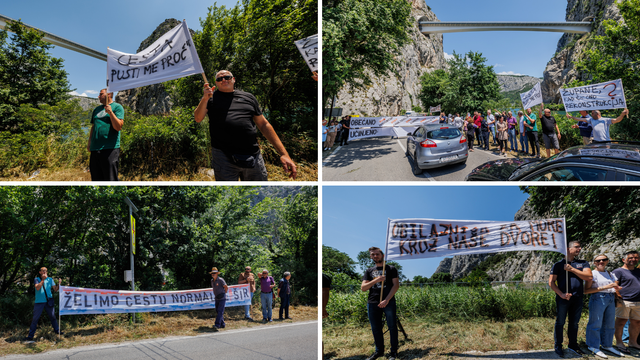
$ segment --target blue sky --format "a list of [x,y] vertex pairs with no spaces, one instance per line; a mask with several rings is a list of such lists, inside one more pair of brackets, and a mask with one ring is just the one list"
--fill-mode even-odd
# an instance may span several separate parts
[[[53,1],[26,1],[8,0],[1,3],[0,14],[15,19],[21,18],[24,23],[46,31],[105,53],[108,47],[124,52],[135,53],[142,41],[151,34],[160,23],[169,18],[184,19],[192,30],[201,30],[199,18],[206,18],[209,6],[213,5],[214,1],[195,0],[181,1],[157,0],[113,0],[104,2],[75,0]],[[50,51],[52,56],[65,59],[64,66],[72,89],[76,88],[76,93],[96,98],[99,90],[106,87],[106,62],[62,48],[56,47]],[[217,0],[217,5],[235,6],[237,1]]]
[[[359,252],[373,246],[384,248],[387,219],[418,218],[428,218],[458,220],[476,220],[511,221],[528,196],[516,186],[372,186],[336,186],[324,185],[322,191],[322,243],[346,253],[355,261]],[[438,266],[442,258],[402,261],[403,274],[410,279],[417,275],[431,276]]]
[[[528,75],[541,78],[547,63],[555,53],[557,44],[562,34],[554,32],[526,32],[522,31],[504,32],[493,31],[485,32],[445,33],[443,43],[445,53],[451,55],[454,51],[458,54],[464,54],[469,51],[480,52],[487,60],[486,65],[493,65],[496,73]],[[557,0],[539,0],[532,2],[516,0],[426,0],[427,4],[436,15],[440,21],[528,21],[551,22],[564,22],[566,13],[567,1]]]

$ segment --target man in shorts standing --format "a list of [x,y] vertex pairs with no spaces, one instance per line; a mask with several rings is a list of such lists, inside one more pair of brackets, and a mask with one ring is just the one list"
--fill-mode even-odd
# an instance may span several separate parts
[[544,142],[546,149],[547,158],[551,156],[550,153],[550,149],[553,148],[555,154],[559,154],[559,140],[561,136],[557,123],[555,119],[551,114],[550,108],[544,109],[544,114],[542,114],[542,108],[544,107],[544,103],[542,103],[539,115],[541,122]]
[[615,331],[616,345],[618,349],[625,353],[629,353],[622,341],[623,328],[628,320],[630,321],[629,328],[629,347],[640,350],[640,346],[637,341],[640,330],[640,270],[637,266],[640,259],[638,251],[630,251],[624,254],[623,261],[624,265],[612,272],[618,279],[616,282],[623,288],[618,292],[622,298],[622,306],[616,307],[616,316]]

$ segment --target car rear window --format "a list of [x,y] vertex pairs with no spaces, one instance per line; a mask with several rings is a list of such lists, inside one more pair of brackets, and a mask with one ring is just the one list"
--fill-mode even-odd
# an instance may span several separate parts
[[432,130],[427,132],[427,139],[444,140],[451,139],[459,137],[462,133],[456,128],[443,128],[445,129],[440,129]]

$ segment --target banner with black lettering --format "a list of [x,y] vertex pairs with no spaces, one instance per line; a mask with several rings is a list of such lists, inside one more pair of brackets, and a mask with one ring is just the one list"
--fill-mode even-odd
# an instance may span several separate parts
[[386,259],[394,261],[460,255],[466,255],[482,253],[497,253],[511,251],[528,251],[537,250],[552,251],[566,254],[566,228],[564,219],[552,219],[521,221],[486,221],[464,220],[416,219],[389,219],[386,239]]
[[163,82],[195,74],[204,73],[188,28],[186,21],[183,22],[165,34],[151,45],[137,54],[129,54],[108,48],[107,56],[107,91],[112,92],[130,89]]
[[531,108],[531,107],[542,103],[541,85],[538,82],[532,89],[527,92],[520,94],[521,99],[524,109]]
[[349,130],[349,141],[353,140],[373,137],[390,136],[396,136],[395,130],[391,127],[385,128],[378,127],[376,128],[367,128],[353,129]]
[[352,117],[350,123],[350,128],[354,129],[374,127],[398,127],[407,126],[414,127],[421,124],[428,124],[437,122],[439,118],[436,116],[422,116],[418,117],[396,116],[394,117],[389,116],[385,117]]
[[594,110],[624,108],[627,107],[621,79],[574,88],[560,89],[560,93],[564,104],[565,110],[569,112],[584,110]]
[[294,42],[304,59],[307,63],[312,72],[318,71],[318,63],[317,59],[318,55],[318,34],[316,34],[300,40]]
[[[213,294],[211,288],[177,291],[131,291],[90,289],[65,286],[61,286],[59,301],[60,315],[119,313],[154,312],[195,310],[215,308]],[[243,285],[230,285],[226,294],[226,307],[251,305],[251,296],[248,283]]]

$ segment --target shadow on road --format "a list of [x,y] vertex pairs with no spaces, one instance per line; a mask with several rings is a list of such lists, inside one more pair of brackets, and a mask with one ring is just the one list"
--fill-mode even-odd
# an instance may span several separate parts
[[357,160],[368,160],[383,157],[392,153],[397,152],[390,143],[390,141],[395,142],[395,139],[369,139],[352,141],[349,145],[343,146],[340,149],[324,166],[328,168],[339,168],[351,165]]

